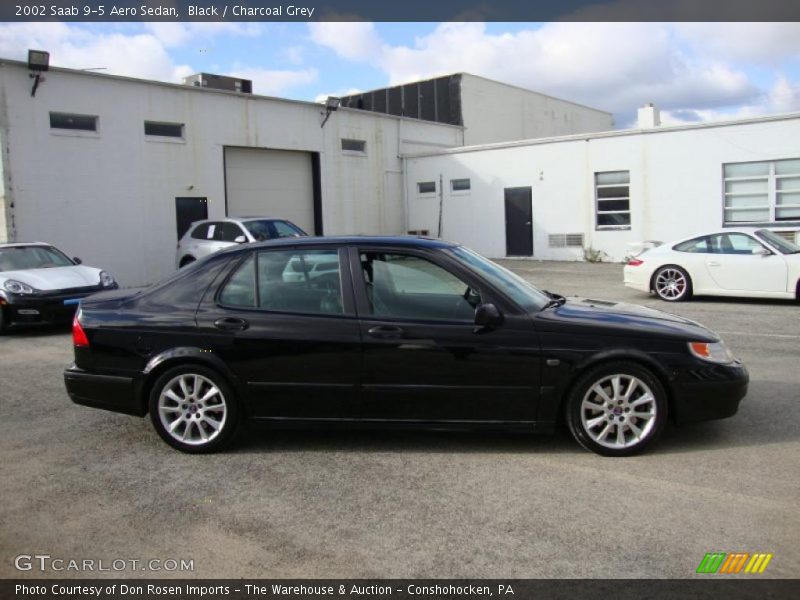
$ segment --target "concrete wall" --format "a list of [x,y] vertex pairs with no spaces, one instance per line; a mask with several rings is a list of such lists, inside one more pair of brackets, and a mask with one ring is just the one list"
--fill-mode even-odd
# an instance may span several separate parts
[[[402,233],[405,222],[400,153],[462,145],[463,139],[461,128],[357,111],[340,110],[321,128],[323,108],[318,105],[65,70],[48,71],[34,99],[30,97],[30,81],[24,64],[0,62],[1,112],[7,113],[7,125],[0,130],[7,151],[6,180],[13,174],[14,188],[5,192],[4,207],[13,204],[13,240],[44,240],[89,263],[109,270],[125,285],[141,284],[161,278],[173,269],[176,240],[175,196],[207,196],[210,218],[224,217],[223,147],[240,146],[320,152],[324,233]],[[98,115],[98,133],[50,130],[49,111]],[[143,135],[144,120],[185,123],[185,141],[151,139]],[[367,151],[363,157],[341,152],[341,137],[366,139]]]
[[[586,245],[604,251],[610,260],[622,260],[631,250],[631,244],[651,239],[668,241],[723,226],[722,164],[727,163],[800,157],[800,115],[784,119],[706,127],[658,129],[504,145],[493,148],[458,149],[446,154],[407,157],[407,198],[410,229],[429,229],[434,236],[437,232],[438,196],[419,196],[415,182],[444,180],[442,237],[468,245],[492,258],[505,256],[504,187],[532,186],[534,258],[561,260],[582,259],[582,249],[548,247],[548,234],[584,233]],[[595,230],[594,172],[630,170],[631,230]],[[449,193],[449,179],[469,177],[473,182],[470,192]],[[777,230],[797,230],[786,224],[770,228]]]
[[465,131],[465,145],[476,145],[497,142],[538,138],[589,132],[607,131],[613,129],[613,116],[609,113],[528,90],[468,74],[462,74],[461,99]]

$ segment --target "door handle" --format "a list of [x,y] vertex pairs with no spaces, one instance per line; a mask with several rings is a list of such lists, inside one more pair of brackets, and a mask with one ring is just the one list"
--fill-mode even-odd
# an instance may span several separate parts
[[706,264],[711,267],[716,267],[721,266],[721,263],[717,261],[710,261]]
[[376,338],[385,339],[394,339],[403,337],[404,331],[401,327],[381,325],[381,326],[372,327],[368,331],[369,335]]
[[214,326],[218,329],[224,331],[241,331],[246,329],[249,327],[249,323],[243,319],[237,318],[227,317],[219,319],[214,322]]

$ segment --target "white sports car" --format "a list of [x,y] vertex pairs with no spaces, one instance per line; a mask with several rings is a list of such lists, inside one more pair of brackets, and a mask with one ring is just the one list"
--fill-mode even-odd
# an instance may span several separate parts
[[113,277],[100,269],[81,265],[79,258],[71,259],[51,245],[42,243],[12,243],[0,245],[0,332],[12,325],[53,323],[70,321],[81,298],[100,291],[118,288]]
[[800,299],[800,247],[769,230],[750,228],[731,228],[662,245],[645,251],[628,262],[624,269],[624,282],[626,286],[645,292],[654,292],[663,300],[671,302],[687,300],[694,295],[705,295],[791,299]]

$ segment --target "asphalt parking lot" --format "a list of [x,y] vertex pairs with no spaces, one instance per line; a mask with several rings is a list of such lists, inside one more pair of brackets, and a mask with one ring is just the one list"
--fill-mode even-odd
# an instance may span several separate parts
[[[656,449],[641,457],[608,459],[585,452],[563,432],[555,437],[476,433],[297,431],[254,430],[233,450],[213,456],[187,456],[174,451],[160,440],[148,421],[72,405],[65,394],[61,373],[73,354],[68,330],[17,333],[0,338],[1,495],[0,511],[0,577],[19,577],[12,563],[18,554],[42,553],[66,559],[194,559],[194,573],[121,572],[102,575],[236,577],[691,577],[706,551],[775,553],[764,577],[800,577],[800,305],[790,302],[711,300],[670,305],[623,287],[621,265],[506,261],[513,269],[550,291],[640,303],[684,315],[716,329],[751,369],[751,389],[737,416],[727,420],[668,429]],[[86,576],[68,572],[29,573],[33,576]]]

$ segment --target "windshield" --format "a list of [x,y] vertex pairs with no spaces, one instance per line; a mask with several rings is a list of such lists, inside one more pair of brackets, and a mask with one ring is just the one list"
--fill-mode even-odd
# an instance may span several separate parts
[[505,268],[473,251],[463,247],[458,247],[451,250],[452,254],[479,272],[494,285],[500,289],[526,310],[539,311],[550,301],[550,297],[522,278]]
[[244,221],[243,224],[256,241],[262,241],[277,238],[306,236],[305,232],[300,229],[288,221],[276,220],[253,220],[249,221]]
[[72,266],[75,264],[62,253],[53,247],[37,246],[18,246],[16,247],[9,247],[0,249],[0,272],[7,271]]
[[764,229],[756,231],[756,236],[767,242],[772,246],[778,249],[783,254],[789,254],[800,253],[800,247],[771,231]]

